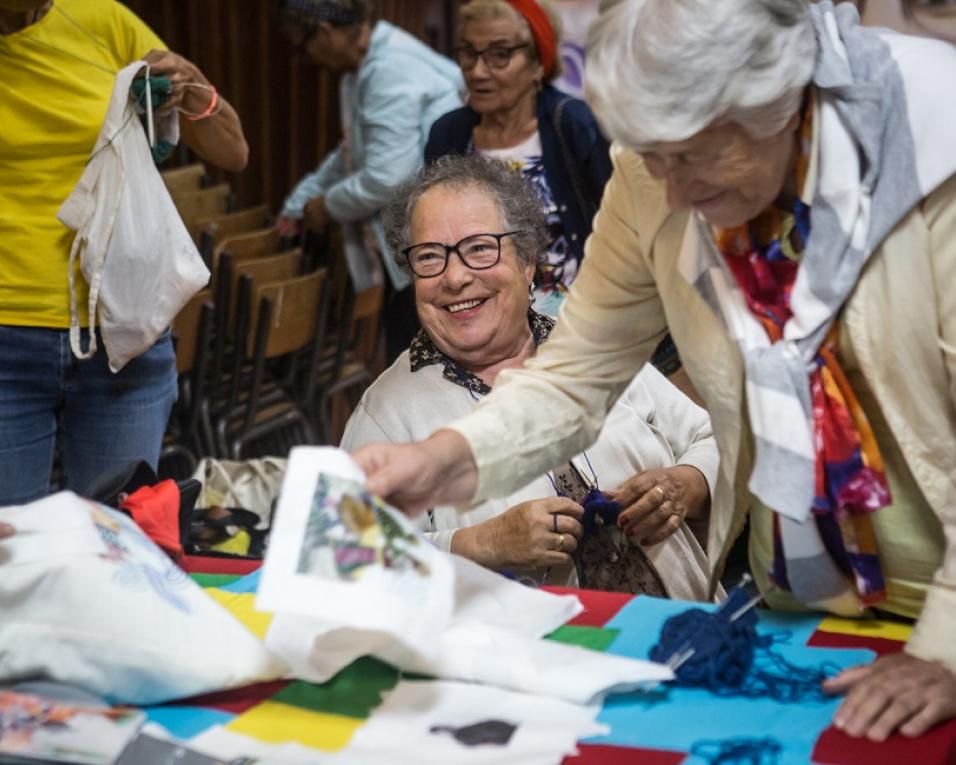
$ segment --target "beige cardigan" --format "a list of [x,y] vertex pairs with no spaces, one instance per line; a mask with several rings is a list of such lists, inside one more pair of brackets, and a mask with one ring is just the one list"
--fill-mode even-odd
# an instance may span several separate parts
[[[617,147],[611,150],[615,168],[598,213],[581,270],[549,342],[525,368],[503,373],[493,394],[472,415],[451,426],[464,435],[474,451],[480,470],[478,498],[512,490],[524,480],[580,450],[595,437],[606,411],[670,328],[688,373],[709,409],[721,459],[712,503],[708,547],[714,586],[730,547],[743,526],[751,498],[746,488],[751,466],[751,439],[747,426],[742,365],[738,349],[704,301],[678,271],[677,262],[689,216],[669,210],[663,185],[649,176],[638,154]],[[946,554],[907,649],[916,656],[944,661],[956,672],[956,496],[950,476],[956,465],[956,176],[945,183],[897,226],[871,259],[844,310],[843,325],[864,374],[924,496],[942,522],[947,538]],[[541,428],[541,417],[528,415],[547,407],[549,427]]]

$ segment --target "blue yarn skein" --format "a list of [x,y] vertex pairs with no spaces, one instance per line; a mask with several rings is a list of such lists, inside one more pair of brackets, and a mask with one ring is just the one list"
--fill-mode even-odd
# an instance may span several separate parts
[[664,623],[658,643],[651,648],[649,656],[652,660],[673,665],[679,685],[705,688],[718,695],[772,698],[783,703],[827,700],[828,696],[822,691],[822,681],[840,671],[838,666],[825,662],[817,667],[799,667],[771,649],[775,636],[762,635],[757,632],[758,615],[746,590],[739,586],[733,588],[718,610],[713,613],[694,608],[669,618]]
[[684,685],[714,689],[740,686],[747,677],[753,664],[757,645],[769,645],[771,638],[759,636],[756,630],[757,616],[753,609],[749,609],[732,622],[731,617],[748,603],[749,598],[743,587],[734,587],[716,612],[712,613],[698,608],[693,608],[669,618],[663,625],[658,643],[652,647],[649,656],[654,661],[668,663],[672,658],[692,650],[693,654],[675,669],[676,678]]
[[596,487],[589,490],[581,503],[584,513],[581,521],[585,537],[593,533],[599,528],[599,518],[603,526],[615,526],[620,510],[620,505],[616,502],[610,500]]

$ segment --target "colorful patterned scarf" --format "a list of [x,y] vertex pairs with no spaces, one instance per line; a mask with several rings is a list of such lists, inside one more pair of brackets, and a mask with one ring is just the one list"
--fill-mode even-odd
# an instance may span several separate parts
[[[885,600],[885,584],[869,513],[890,504],[890,495],[879,449],[867,419],[838,361],[838,320],[834,322],[815,358],[810,378],[815,459],[815,492],[812,517],[824,548],[841,574],[850,580],[862,606],[872,606]],[[792,316],[791,297],[805,243],[810,235],[810,208],[798,199],[792,213],[774,206],[742,227],[714,231],[717,245],[744,296],[749,310],[763,327],[772,344],[783,338],[785,324]],[[800,132],[800,150],[795,169],[796,188],[804,188],[812,137],[812,101],[806,102]],[[774,515],[774,555],[771,577],[777,586],[789,591],[788,561],[781,535],[780,516]]]

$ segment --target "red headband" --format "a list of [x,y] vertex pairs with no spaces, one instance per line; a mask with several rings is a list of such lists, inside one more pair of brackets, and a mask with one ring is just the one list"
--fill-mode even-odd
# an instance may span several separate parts
[[535,0],[505,0],[525,19],[529,25],[546,79],[551,79],[556,71],[557,42],[554,29],[548,16]]

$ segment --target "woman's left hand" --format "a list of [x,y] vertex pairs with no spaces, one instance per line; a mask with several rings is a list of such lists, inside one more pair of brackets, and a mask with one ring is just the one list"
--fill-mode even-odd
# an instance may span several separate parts
[[882,656],[871,664],[847,669],[824,683],[824,690],[832,694],[848,693],[834,717],[834,725],[852,738],[864,736],[872,741],[882,741],[898,730],[904,736],[913,737],[921,735],[938,723],[956,717],[956,675],[937,662],[926,661],[904,653]]
[[608,498],[618,503],[622,508],[617,523],[627,537],[639,543],[648,545],[659,543],[675,532],[686,517],[699,518],[705,513],[709,502],[709,488],[703,474],[696,468],[686,465],[678,465],[670,468],[650,470],[637,474],[616,489],[605,493]]
[[188,83],[208,86],[209,82],[198,67],[184,57],[170,51],[152,50],[144,58],[150,65],[150,76],[160,76],[168,78],[174,86],[170,97],[156,112],[164,115],[178,106],[190,113],[201,114],[207,109],[214,94],[208,87],[182,87]]

